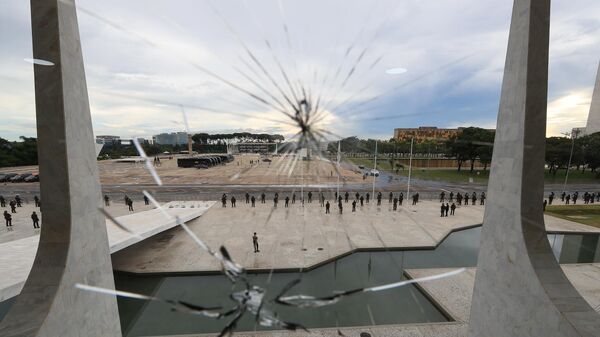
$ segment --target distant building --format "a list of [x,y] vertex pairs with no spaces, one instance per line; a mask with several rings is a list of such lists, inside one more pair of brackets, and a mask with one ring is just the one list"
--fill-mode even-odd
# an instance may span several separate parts
[[236,145],[238,153],[260,153],[265,154],[269,152],[269,143],[238,143]]
[[188,143],[188,136],[186,132],[174,132],[172,133],[163,133],[153,136],[153,143],[161,145],[184,145]]
[[451,138],[460,134],[464,128],[440,128],[429,126],[424,126],[416,128],[398,128],[394,129],[394,139],[401,141],[409,141],[414,138],[415,142],[419,143],[428,140],[447,140]]
[[103,144],[107,146],[118,145],[122,142],[120,136],[106,135],[99,135],[97,136],[96,137],[96,143],[99,144]]

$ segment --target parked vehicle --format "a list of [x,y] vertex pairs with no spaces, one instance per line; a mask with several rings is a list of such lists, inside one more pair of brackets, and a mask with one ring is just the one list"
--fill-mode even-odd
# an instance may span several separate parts
[[21,174],[14,176],[10,179],[10,182],[14,183],[17,182],[21,182],[27,177],[31,176],[33,174],[31,173],[25,173]]
[[39,175],[37,174],[33,174],[29,176],[24,178],[23,181],[26,182],[38,182],[39,180]]
[[3,174],[2,178],[1,176],[0,178],[0,182],[6,182],[8,181],[13,177],[17,175],[16,173],[6,173],[8,174]]
[[379,171],[375,169],[373,169],[370,171],[370,175],[373,176],[378,177],[379,175]]

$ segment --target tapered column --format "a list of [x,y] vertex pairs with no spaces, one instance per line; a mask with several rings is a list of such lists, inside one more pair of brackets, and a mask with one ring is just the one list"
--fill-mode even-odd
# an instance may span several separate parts
[[491,336],[497,337],[510,336],[518,337],[531,336],[600,336],[600,318],[572,286],[560,268],[549,246],[543,216],[544,159],[546,123],[550,5],[550,0],[515,0],[511,24],[488,190],[488,200],[485,211],[480,250],[471,311],[469,333],[472,337]]
[[590,134],[600,132],[600,62],[599,64],[597,72],[595,85],[594,89],[587,122],[585,133]]
[[35,65],[35,87],[40,183],[43,217],[39,246],[32,270],[21,293],[9,312],[0,324],[0,336],[47,336],[51,337],[80,336],[121,336],[119,318],[115,298],[108,296],[83,292],[73,287],[78,282],[114,289],[114,284],[105,221],[98,210],[101,200],[101,194],[82,55],[75,6],[72,0],[31,0],[31,14],[34,58],[49,61],[55,65]]

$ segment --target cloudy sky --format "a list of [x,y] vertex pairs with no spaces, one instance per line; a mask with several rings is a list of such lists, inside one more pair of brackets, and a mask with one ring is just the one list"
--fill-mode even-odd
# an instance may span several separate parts
[[[300,97],[303,88],[314,104],[320,96],[321,126],[340,136],[391,138],[394,127],[414,127],[428,125],[442,127],[470,126],[495,127],[512,4],[511,0],[218,0],[183,1],[179,0],[78,0],[78,13],[94,129],[96,134],[115,134],[123,137],[147,136],[161,132],[184,130],[182,109],[187,113],[191,131],[206,132],[251,131],[290,134],[296,131],[282,112],[281,106],[289,111],[282,92],[294,102],[292,91]],[[552,12],[549,85],[548,135],[558,135],[575,127],[585,125],[600,55],[600,0],[553,0]],[[33,66],[22,59],[32,57],[28,0],[0,0],[0,137],[11,139],[36,135],[33,84]],[[385,73],[392,68],[407,69],[399,74]]]

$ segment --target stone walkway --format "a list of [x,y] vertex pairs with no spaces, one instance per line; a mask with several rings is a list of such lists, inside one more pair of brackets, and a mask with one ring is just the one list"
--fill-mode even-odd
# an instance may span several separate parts
[[[238,200],[237,208],[222,208],[219,202],[203,216],[189,223],[189,227],[210,246],[215,249],[222,245],[226,246],[236,262],[251,270],[290,269],[310,268],[358,249],[413,249],[434,248],[453,230],[480,225],[483,219],[484,206],[474,205],[458,207],[455,216],[440,217],[440,203],[431,201],[422,201],[417,206],[405,205],[394,213],[386,199],[380,208],[372,204],[357,208],[357,212],[351,213],[351,203],[344,203],[344,214],[338,214],[337,206],[332,205],[331,214],[327,215],[316,200],[302,208],[298,202],[285,209],[283,200],[275,210],[270,201],[252,208],[242,200]],[[163,273],[217,271],[221,268],[212,257],[198,249],[188,235],[180,228],[175,228],[113,255],[113,266],[116,270],[138,273]],[[552,217],[546,216],[548,232],[566,232],[573,233],[600,232],[600,229]],[[251,236],[255,231],[259,235],[260,253],[253,253]]]
[[[0,244],[0,273],[4,276],[0,277],[0,302],[19,294],[30,271],[36,254],[39,238],[39,234]],[[111,252],[115,252],[156,234],[176,226],[175,222],[167,218],[158,210],[154,209],[118,217],[119,220],[142,238],[135,237],[116,226],[107,220],[106,224]],[[214,204],[214,202],[205,202],[175,201],[165,205],[165,208],[170,215],[177,215],[184,221],[189,221],[200,216]]]

